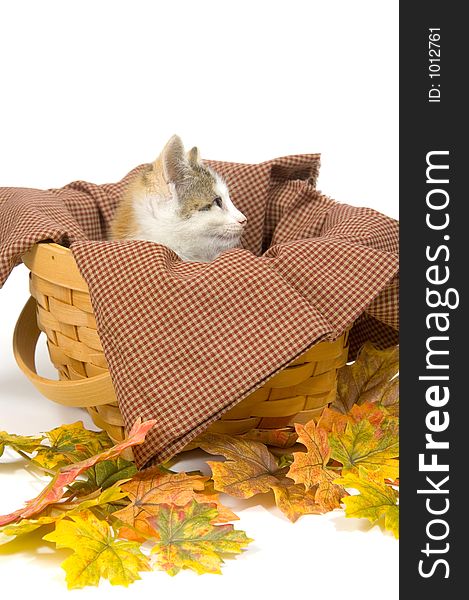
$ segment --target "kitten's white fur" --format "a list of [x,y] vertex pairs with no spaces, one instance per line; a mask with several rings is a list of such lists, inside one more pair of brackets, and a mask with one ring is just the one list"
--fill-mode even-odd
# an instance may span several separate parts
[[222,252],[236,246],[243,231],[246,218],[234,205],[229,195],[228,188],[218,175],[214,173],[216,181],[215,193],[222,199],[222,207],[215,206],[207,211],[200,211],[193,213],[189,219],[183,219],[178,215],[179,201],[174,184],[170,186],[171,196],[165,197],[147,194],[140,202],[135,202],[134,213],[139,232],[133,239],[149,240],[165,245],[174,251],[182,260],[208,262],[214,259]]
[[223,251],[238,247],[247,218],[233,205],[227,186],[221,177],[200,159],[199,150],[195,147],[186,154],[181,138],[173,136],[165,146],[160,156],[130,183],[116,211],[111,228],[111,239],[133,239],[157,242],[170,248],[183,260],[208,262],[214,259]]

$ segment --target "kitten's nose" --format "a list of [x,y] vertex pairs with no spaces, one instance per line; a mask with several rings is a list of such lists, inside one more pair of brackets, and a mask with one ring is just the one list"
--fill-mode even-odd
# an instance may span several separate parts
[[245,225],[247,221],[247,217],[241,214],[237,219],[239,224],[241,225]]

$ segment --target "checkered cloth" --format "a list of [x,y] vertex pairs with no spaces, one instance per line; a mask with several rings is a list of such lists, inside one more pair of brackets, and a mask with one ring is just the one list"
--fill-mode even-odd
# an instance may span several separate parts
[[398,342],[398,223],[370,208],[359,208],[337,203],[314,189],[319,165],[319,155],[297,155],[253,165],[206,161],[226,179],[234,202],[249,219],[242,248],[226,252],[210,263],[182,262],[170,249],[155,243],[140,241],[104,241],[115,209],[126,183],[142,166],[136,168],[117,184],[96,185],[80,181],[48,191],[19,188],[0,188],[0,284],[36,241],[50,240],[70,246],[80,270],[88,284],[100,336],[125,425],[129,429],[136,417],[157,419],[159,425],[149,432],[146,443],[134,449],[137,466],[166,459],[181,449],[212,422],[314,344],[322,340],[333,340],[351,325],[351,357],[366,339],[384,347]]

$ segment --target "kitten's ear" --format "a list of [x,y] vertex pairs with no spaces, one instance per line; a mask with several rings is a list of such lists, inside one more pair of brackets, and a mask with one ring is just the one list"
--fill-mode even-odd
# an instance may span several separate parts
[[196,165],[200,163],[200,153],[198,148],[197,147],[193,147],[187,154],[189,162],[192,165]]
[[187,168],[188,164],[182,140],[179,136],[173,135],[167,143],[164,148],[161,155],[161,159],[164,177],[167,182],[175,183],[183,177]]

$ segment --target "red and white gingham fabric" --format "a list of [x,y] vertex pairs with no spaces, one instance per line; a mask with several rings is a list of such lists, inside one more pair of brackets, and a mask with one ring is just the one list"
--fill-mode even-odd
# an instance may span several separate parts
[[314,189],[320,155],[297,155],[251,165],[208,161],[227,181],[233,201],[249,218],[242,249],[228,251],[210,263],[182,262],[169,248],[148,241],[103,241],[123,188],[140,166],[116,184],[96,185],[77,181],[61,189],[44,191],[19,188],[0,188],[0,283],[3,283],[24,252],[37,242],[47,240],[70,245],[80,270],[88,284],[100,336],[124,421],[129,429],[136,417],[157,419],[158,425],[148,433],[146,442],[134,450],[137,466],[164,460],[180,450],[211,423],[316,342],[335,339],[351,324],[351,357],[366,339],[384,347],[398,342],[398,222],[369,208],[359,208],[337,203]]

